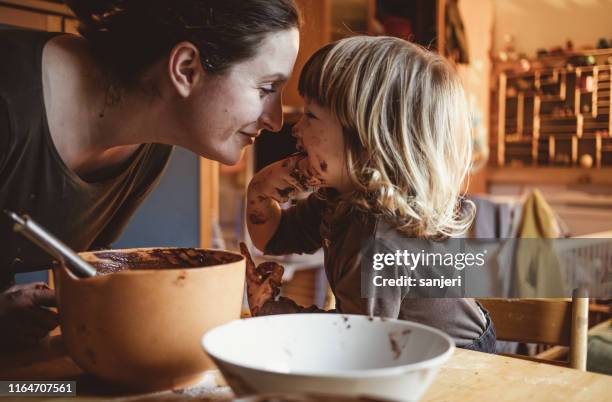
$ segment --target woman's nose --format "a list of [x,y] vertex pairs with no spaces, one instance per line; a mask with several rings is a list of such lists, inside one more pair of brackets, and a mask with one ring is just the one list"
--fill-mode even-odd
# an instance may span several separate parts
[[282,101],[281,96],[277,96],[278,99],[271,103],[265,108],[260,120],[264,128],[269,131],[276,132],[280,131],[283,125],[283,118]]
[[295,138],[299,139],[302,137],[300,127],[302,120],[300,119],[292,128],[291,135]]

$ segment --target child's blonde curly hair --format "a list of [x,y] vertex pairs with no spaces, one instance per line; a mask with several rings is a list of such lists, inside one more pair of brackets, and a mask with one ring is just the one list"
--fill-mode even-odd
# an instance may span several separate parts
[[329,109],[343,127],[347,173],[357,190],[347,198],[346,206],[384,215],[392,221],[402,233],[421,238],[438,238],[457,235],[465,232],[473,219],[474,208],[462,209],[461,187],[471,164],[471,132],[468,110],[462,85],[454,68],[443,58],[419,46],[397,38],[360,36],[344,39],[321,48],[308,60],[300,76],[299,89],[301,95]]

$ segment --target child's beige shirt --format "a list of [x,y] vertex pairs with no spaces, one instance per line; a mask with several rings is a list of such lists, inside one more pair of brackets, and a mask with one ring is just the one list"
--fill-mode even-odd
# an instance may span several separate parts
[[[414,321],[435,327],[444,331],[453,337],[458,346],[468,345],[482,334],[486,327],[486,321],[479,307],[472,298],[409,298],[404,291],[398,290],[393,297],[375,298],[362,298],[361,249],[365,241],[384,235],[391,229],[377,216],[360,213],[356,213],[340,218],[335,218],[335,206],[333,202],[322,199],[313,194],[306,199],[298,201],[297,204],[283,211],[279,227],[266,246],[265,254],[280,255],[295,253],[313,253],[322,247],[324,251],[324,261],[327,278],[336,299],[336,309],[338,313],[376,315]],[[281,307],[292,308],[288,305],[277,305],[281,309],[277,313],[287,312]]]

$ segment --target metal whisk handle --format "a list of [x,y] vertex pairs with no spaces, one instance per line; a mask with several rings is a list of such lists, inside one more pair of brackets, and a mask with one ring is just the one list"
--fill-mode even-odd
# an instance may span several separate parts
[[13,230],[25,236],[48,253],[65,264],[72,270],[74,274],[80,277],[92,277],[96,275],[96,269],[80,257],[66,245],[38,224],[27,215],[19,215],[10,211],[4,211],[14,222]]

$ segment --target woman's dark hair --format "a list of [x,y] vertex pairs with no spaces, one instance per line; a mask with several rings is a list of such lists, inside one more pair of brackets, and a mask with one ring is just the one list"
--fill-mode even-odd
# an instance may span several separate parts
[[300,27],[300,14],[293,0],[65,0],[80,21],[79,32],[88,42],[94,54],[115,80],[122,84],[132,84],[147,67],[166,56],[174,45],[182,41],[190,41],[200,50],[202,65],[207,72],[221,74],[234,64],[254,56],[265,34]]

